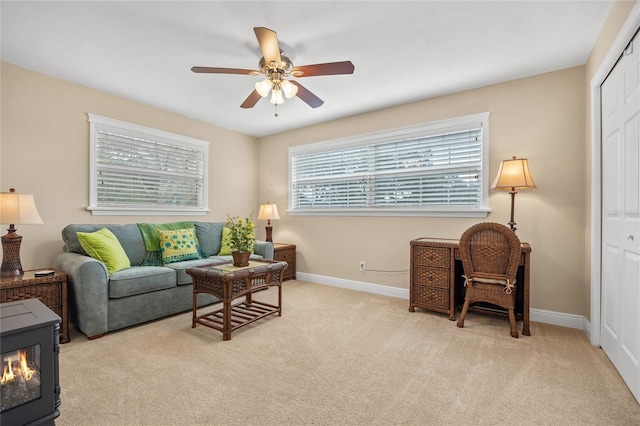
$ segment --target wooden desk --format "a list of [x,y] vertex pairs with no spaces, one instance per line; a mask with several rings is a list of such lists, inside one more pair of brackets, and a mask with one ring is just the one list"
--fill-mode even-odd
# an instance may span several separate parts
[[[464,287],[463,270],[459,252],[458,239],[421,238],[410,241],[410,296],[409,311],[414,312],[416,307],[449,314],[449,319],[454,321],[456,308],[464,302]],[[522,334],[530,336],[530,258],[531,248],[528,243],[522,243],[522,251],[517,278],[517,282],[522,283],[517,295],[516,308],[516,317],[523,320],[523,327]],[[478,304],[476,309],[486,309],[495,312],[507,313],[500,308]]]

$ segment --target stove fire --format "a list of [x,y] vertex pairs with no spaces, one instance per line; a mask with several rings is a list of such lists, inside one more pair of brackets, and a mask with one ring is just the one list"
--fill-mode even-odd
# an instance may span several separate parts
[[33,400],[40,398],[41,388],[39,366],[39,345],[35,345],[27,348],[18,350],[8,353],[2,354],[3,364],[3,373],[0,382],[0,412],[7,410]]
[[27,362],[27,358],[26,351],[22,350],[18,350],[12,354],[4,357],[4,372],[2,377],[0,380],[0,384],[6,384],[16,379],[16,373],[14,373],[14,364],[18,363],[17,374],[27,381],[32,379],[35,373],[37,375],[37,370],[30,368]]

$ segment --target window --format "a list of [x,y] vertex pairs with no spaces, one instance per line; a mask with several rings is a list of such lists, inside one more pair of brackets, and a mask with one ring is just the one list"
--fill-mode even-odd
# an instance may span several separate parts
[[289,148],[289,214],[340,215],[376,215],[475,216],[485,216],[489,213],[488,202],[488,112],[454,119],[344,139]]
[[94,115],[89,113],[90,131],[90,203],[88,209],[95,215],[136,215],[140,214],[155,215],[204,214],[208,212],[207,181],[208,159],[208,142]]

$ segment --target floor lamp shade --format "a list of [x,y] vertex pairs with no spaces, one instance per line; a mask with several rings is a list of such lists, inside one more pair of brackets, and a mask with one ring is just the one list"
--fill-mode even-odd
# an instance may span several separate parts
[[0,269],[1,276],[18,276],[23,274],[20,256],[20,249],[22,237],[16,233],[15,224],[42,224],[43,222],[37,210],[34,199],[33,194],[20,194],[15,192],[15,189],[11,188],[9,192],[4,192],[0,193],[0,223],[5,224],[9,224],[8,233],[1,238],[3,249],[3,258],[2,265]]
[[515,195],[517,190],[528,189],[532,189],[536,188],[529,169],[528,160],[525,158],[517,158],[513,155],[512,159],[502,161],[496,178],[491,188],[497,190],[507,190],[511,195],[511,216],[509,224],[511,229],[515,232],[516,228],[514,218]]
[[268,203],[267,204],[261,205],[259,211],[258,220],[267,220],[266,233],[266,242],[272,242],[272,228],[270,220],[279,220],[280,218],[278,212],[277,205]]
[[511,191],[519,189],[532,189],[536,187],[529,170],[528,160],[525,158],[516,158],[515,156],[511,159],[502,161],[496,178],[491,188],[498,190],[506,190]]

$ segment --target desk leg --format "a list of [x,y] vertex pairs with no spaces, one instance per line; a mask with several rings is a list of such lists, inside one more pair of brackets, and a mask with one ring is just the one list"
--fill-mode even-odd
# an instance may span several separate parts
[[530,327],[530,253],[524,253],[524,284],[523,288],[524,292],[523,309],[523,329],[522,334],[527,336],[531,336]]
[[197,301],[197,293],[194,288],[193,294],[193,298],[192,317],[192,328],[195,328],[196,326],[196,321]]

